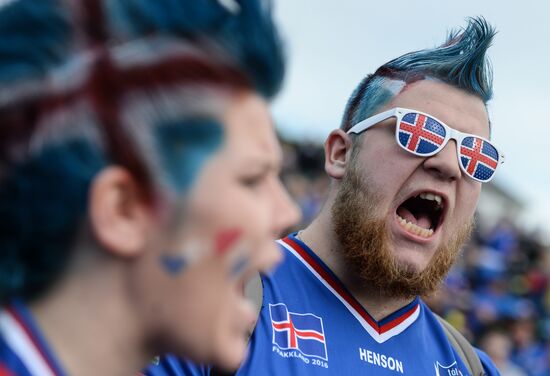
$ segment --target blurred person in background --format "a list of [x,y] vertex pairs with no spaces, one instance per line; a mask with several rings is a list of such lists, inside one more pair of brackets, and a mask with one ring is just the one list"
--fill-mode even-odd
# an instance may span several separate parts
[[0,316],[0,375],[133,375],[159,353],[170,352],[227,369],[235,368],[245,355],[246,337],[257,315],[254,306],[243,296],[243,286],[250,276],[268,270],[282,258],[273,241],[275,235],[297,221],[298,213],[278,179],[282,156],[265,102],[279,90],[284,71],[284,59],[268,4],[257,1],[89,1],[17,0],[0,7],[0,147],[0,296],[3,306]]
[[488,354],[499,370],[502,376],[528,376],[520,367],[511,361],[512,342],[506,332],[496,329],[492,329],[483,335],[480,341],[480,348]]
[[[499,375],[498,371],[487,355],[462,339],[460,347],[453,343],[448,324],[437,318],[419,296],[433,292],[443,280],[473,228],[474,215],[482,184],[492,178],[503,157],[491,141],[487,102],[492,98],[492,73],[485,54],[496,31],[482,18],[472,18],[464,30],[451,33],[444,44],[436,48],[408,53],[385,64],[359,84],[348,102],[340,129],[332,131],[325,142],[325,171],[331,180],[327,201],[316,218],[308,227],[279,241],[287,256],[272,274],[263,276],[263,302],[259,320],[251,337],[249,354],[237,375],[397,375]],[[167,357],[148,371],[152,375],[208,375],[209,369]]]
[[514,346],[511,356],[512,361],[522,367],[526,372],[528,376],[546,376],[550,374],[550,351],[537,337],[537,333],[536,321],[534,317],[523,317],[512,322],[511,329],[511,336]]

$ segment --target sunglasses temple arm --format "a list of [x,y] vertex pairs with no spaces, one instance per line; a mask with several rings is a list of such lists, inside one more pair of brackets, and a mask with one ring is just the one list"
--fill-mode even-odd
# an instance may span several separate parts
[[396,109],[393,109],[386,111],[368,118],[356,124],[346,132],[349,134],[354,133],[358,134],[366,130],[376,124],[391,117],[396,115]]

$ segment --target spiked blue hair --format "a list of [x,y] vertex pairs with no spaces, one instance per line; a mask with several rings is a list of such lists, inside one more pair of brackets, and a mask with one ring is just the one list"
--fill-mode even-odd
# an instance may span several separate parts
[[413,82],[427,78],[434,78],[479,97],[486,104],[492,97],[492,72],[491,67],[486,57],[486,52],[490,45],[495,34],[494,28],[489,25],[483,17],[469,18],[467,27],[462,30],[450,32],[445,43],[437,48],[423,50],[409,53],[392,60],[377,69],[375,73],[368,76],[357,86],[347,103],[342,122],[341,128],[345,130],[375,113],[375,111],[396,96],[404,86]]

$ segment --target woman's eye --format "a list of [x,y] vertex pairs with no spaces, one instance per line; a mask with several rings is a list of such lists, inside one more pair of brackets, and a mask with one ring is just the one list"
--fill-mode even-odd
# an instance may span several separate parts
[[243,177],[240,180],[243,185],[250,188],[255,188],[260,185],[263,179],[263,174],[261,175],[255,175]]

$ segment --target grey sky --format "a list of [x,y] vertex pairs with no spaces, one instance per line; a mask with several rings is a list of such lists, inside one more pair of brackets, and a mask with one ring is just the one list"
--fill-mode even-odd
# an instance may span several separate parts
[[506,161],[495,178],[496,183],[518,196],[528,207],[528,215],[523,220],[526,225],[543,225],[550,233],[550,220],[546,219],[550,210],[550,125],[545,112],[550,106],[550,86],[548,40],[550,36],[550,1],[516,1],[512,2],[473,0],[454,2],[430,0],[399,0],[383,2],[352,0],[331,1],[275,0],[276,14],[288,47],[289,69],[285,87],[275,103],[274,112],[282,133],[289,137],[322,141],[333,128],[337,127],[347,98],[357,83],[366,75],[388,60],[409,51],[436,46],[442,42],[450,29],[466,25],[467,16],[483,15],[499,31],[489,52],[494,71],[494,98],[489,104],[489,112],[494,126],[492,138],[506,155]]

